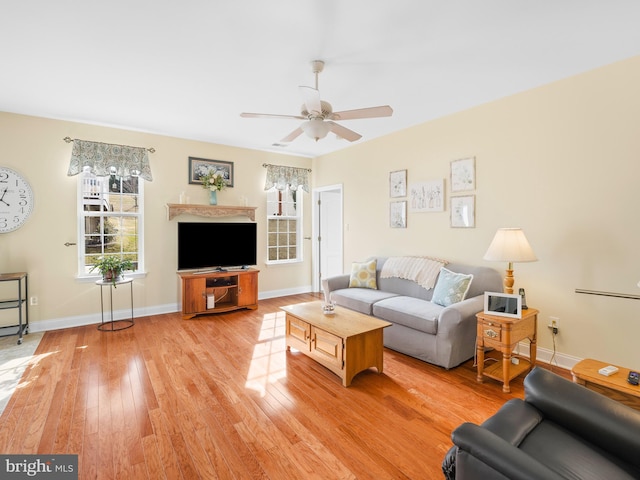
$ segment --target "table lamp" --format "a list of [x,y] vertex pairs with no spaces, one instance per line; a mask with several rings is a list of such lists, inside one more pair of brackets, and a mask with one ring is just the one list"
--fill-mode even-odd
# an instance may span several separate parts
[[521,228],[500,228],[497,231],[488,249],[483,258],[489,261],[499,261],[508,262],[508,266],[504,280],[504,293],[513,294],[513,286],[514,282],[513,271],[513,262],[529,262],[538,261]]

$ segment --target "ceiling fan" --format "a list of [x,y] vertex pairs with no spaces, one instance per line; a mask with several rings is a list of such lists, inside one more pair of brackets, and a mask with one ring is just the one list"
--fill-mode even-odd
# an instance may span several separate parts
[[393,110],[389,105],[357,109],[337,112],[333,112],[331,104],[321,100],[318,88],[318,74],[323,71],[324,62],[320,60],[311,61],[313,72],[315,76],[315,88],[304,86],[299,87],[304,103],[301,108],[301,115],[287,115],[252,113],[240,113],[241,117],[248,118],[287,118],[305,120],[301,125],[280,141],[284,143],[291,142],[304,132],[306,134],[317,141],[325,137],[331,131],[339,137],[352,142],[360,139],[361,135],[334,122],[334,120],[344,120],[392,116]]

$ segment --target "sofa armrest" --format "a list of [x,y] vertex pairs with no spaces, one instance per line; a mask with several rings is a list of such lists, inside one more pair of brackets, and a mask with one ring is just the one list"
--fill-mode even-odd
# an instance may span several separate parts
[[561,377],[547,370],[537,367],[524,379],[525,401],[540,410],[545,417],[577,435],[635,466],[640,468],[640,412],[602,395]]
[[[484,428],[470,423],[464,423],[452,432],[453,443],[457,446],[455,471],[458,480],[484,480],[492,478],[507,478],[513,480],[563,480],[561,476],[523,451]],[[495,476],[490,475],[495,472]]]
[[474,338],[476,335],[476,328],[477,320],[475,315],[479,312],[483,310],[484,300],[484,296],[476,296],[454,304],[447,307],[442,310],[439,317],[437,335],[445,338],[449,338],[457,334],[460,328],[468,328],[472,327]]
[[347,288],[349,287],[350,278],[350,274],[344,274],[322,279],[322,287],[326,300],[330,300],[330,294],[332,291]]

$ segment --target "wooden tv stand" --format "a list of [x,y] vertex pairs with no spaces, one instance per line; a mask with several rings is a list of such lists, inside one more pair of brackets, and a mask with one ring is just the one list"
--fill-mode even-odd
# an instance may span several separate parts
[[[182,282],[182,313],[184,319],[190,319],[198,315],[227,312],[245,308],[252,309],[258,309],[258,269],[241,269],[225,271],[196,272],[186,273],[178,273]],[[207,309],[211,295],[215,306]]]

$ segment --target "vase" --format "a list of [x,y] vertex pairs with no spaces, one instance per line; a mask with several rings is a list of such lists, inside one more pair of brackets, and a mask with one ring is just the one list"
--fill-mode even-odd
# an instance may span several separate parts
[[217,205],[217,191],[215,190],[210,190],[210,197],[209,199],[210,205]]

